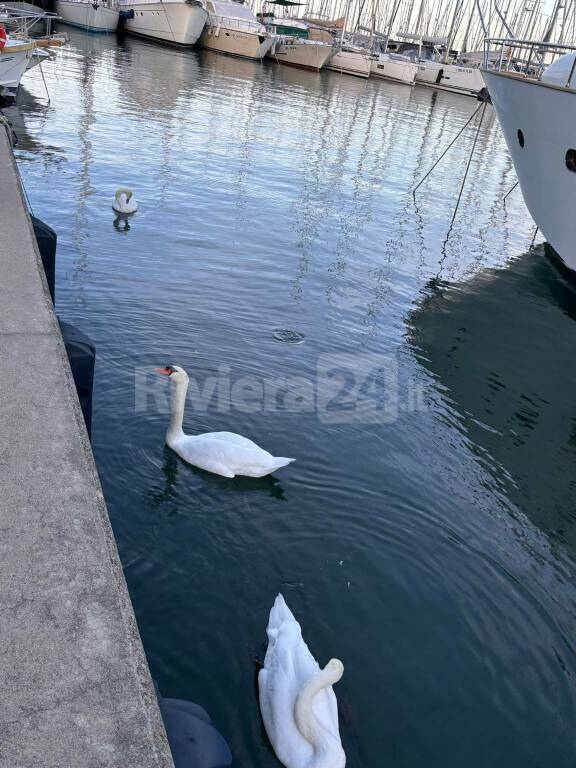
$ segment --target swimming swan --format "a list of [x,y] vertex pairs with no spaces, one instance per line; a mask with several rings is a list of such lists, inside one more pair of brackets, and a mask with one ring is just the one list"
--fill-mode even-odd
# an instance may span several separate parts
[[295,459],[272,456],[252,441],[237,434],[229,432],[220,432],[206,433],[194,436],[185,435],[182,428],[185,401],[189,378],[185,370],[178,366],[167,366],[163,368],[156,368],[157,372],[168,377],[173,387],[171,420],[166,435],[166,444],[185,461],[204,470],[229,478],[241,475],[252,477],[263,477],[290,463]]
[[113,210],[122,214],[130,214],[136,212],[138,208],[137,202],[133,196],[132,191],[126,188],[120,188],[116,190],[114,202],[112,206]]
[[263,667],[258,675],[260,706],[267,735],[279,760],[288,768],[344,768],[347,759],[340,742],[336,696],[331,686],[341,679],[344,668],[342,662],[337,659],[330,660],[324,669],[320,668],[302,638],[301,627],[279,593],[271,610],[267,630],[269,642]]

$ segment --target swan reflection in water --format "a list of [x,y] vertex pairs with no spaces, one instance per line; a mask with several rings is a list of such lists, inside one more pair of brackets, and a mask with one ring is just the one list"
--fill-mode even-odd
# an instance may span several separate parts
[[128,216],[123,214],[116,214],[116,215],[113,221],[113,225],[115,230],[120,233],[126,233],[130,231],[131,227]]
[[[152,493],[150,507],[158,509],[177,500],[177,487],[179,471],[182,470],[182,483],[186,483],[186,478],[195,478],[209,485],[217,492],[231,492],[245,494],[263,494],[280,501],[286,501],[286,496],[283,486],[277,478],[271,475],[262,478],[236,477],[232,481],[188,464],[166,445],[164,445],[163,454],[162,472],[164,479],[163,485]],[[175,514],[179,509],[173,509],[170,514]]]

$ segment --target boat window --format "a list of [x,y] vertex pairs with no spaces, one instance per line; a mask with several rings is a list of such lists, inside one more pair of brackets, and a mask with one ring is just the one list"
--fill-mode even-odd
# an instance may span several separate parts
[[518,129],[517,134],[518,141],[521,148],[523,148],[525,144],[524,134],[523,133],[521,129]]
[[567,150],[565,160],[567,168],[572,172],[576,172],[576,150],[572,148]]

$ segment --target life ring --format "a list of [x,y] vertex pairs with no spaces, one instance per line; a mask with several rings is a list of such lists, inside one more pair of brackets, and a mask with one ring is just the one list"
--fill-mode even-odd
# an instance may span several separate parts
[[3,25],[1,23],[0,25],[0,51],[4,48],[7,40],[7,36],[6,31]]

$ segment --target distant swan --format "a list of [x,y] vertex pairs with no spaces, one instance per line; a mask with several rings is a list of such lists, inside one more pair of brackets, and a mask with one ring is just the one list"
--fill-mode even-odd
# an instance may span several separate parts
[[260,706],[267,735],[279,760],[288,768],[345,768],[346,758],[340,740],[336,697],[331,686],[341,679],[344,668],[342,662],[337,659],[331,659],[324,669],[320,668],[302,638],[300,626],[284,601],[283,596],[279,593],[271,610],[267,630],[269,642],[264,664],[258,676]]
[[272,456],[252,441],[237,434],[229,432],[220,432],[206,433],[194,436],[185,435],[182,428],[185,401],[189,378],[185,370],[178,366],[168,366],[155,369],[160,374],[168,376],[173,387],[171,420],[166,435],[166,444],[185,461],[204,470],[229,478],[241,475],[252,477],[263,477],[290,463],[295,459]]
[[133,196],[132,191],[126,188],[120,188],[116,190],[114,202],[112,207],[117,213],[126,214],[130,214],[136,212],[138,208],[137,202]]

